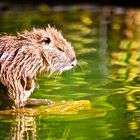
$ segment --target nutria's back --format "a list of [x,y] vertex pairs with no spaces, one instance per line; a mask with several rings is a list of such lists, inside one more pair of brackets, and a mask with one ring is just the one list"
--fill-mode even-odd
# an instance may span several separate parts
[[[8,102],[10,102],[10,107],[17,107],[24,106],[24,103],[28,98],[33,91],[35,87],[35,80],[38,74],[42,72],[43,71],[47,71],[51,73],[55,71],[57,71],[61,74],[64,70],[68,70],[72,68],[76,65],[76,58],[75,53],[71,45],[67,40],[63,38],[62,34],[54,28],[53,28],[49,26],[48,28],[44,29],[36,29],[34,28],[31,32],[25,31],[17,34],[17,36],[1,36],[0,39],[0,80],[1,84],[5,87],[7,87],[7,94],[5,93],[2,94],[0,93],[3,98]],[[2,101],[0,103],[3,104]]]

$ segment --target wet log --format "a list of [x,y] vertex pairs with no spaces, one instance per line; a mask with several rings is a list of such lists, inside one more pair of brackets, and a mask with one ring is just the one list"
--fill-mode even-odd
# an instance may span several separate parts
[[80,101],[75,101],[61,102],[49,105],[45,105],[37,107],[27,108],[12,109],[8,110],[2,110],[0,111],[0,115],[14,115],[18,113],[23,113],[29,116],[46,115],[46,114],[49,115],[61,115],[76,114],[80,111],[85,110],[90,110],[91,108],[91,102],[88,100],[78,100]]

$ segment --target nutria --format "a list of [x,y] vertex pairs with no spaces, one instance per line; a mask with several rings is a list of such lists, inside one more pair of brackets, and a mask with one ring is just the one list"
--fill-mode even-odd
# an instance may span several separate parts
[[61,73],[66,70],[68,70],[72,68],[76,65],[76,58],[75,53],[70,43],[62,36],[61,32],[56,29],[53,27],[48,26],[48,27],[43,29],[39,28],[34,28],[30,31],[24,31],[19,33],[18,32],[16,36],[12,35],[1,35],[0,38],[0,88],[3,87],[4,92],[0,90],[0,102],[1,106],[5,106],[9,108],[16,108],[24,106],[29,97],[35,88],[36,86],[35,81],[37,77],[37,75],[44,71],[46,71],[52,73],[56,71],[60,72]]

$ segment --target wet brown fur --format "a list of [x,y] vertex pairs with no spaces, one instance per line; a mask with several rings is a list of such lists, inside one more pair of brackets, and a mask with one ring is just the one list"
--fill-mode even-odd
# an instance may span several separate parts
[[75,59],[75,54],[69,42],[65,41],[67,40],[63,38],[62,33],[53,28],[49,26],[45,29],[33,29],[29,32],[30,31],[25,31],[17,34],[17,36],[11,36],[5,35],[0,37],[0,79],[1,85],[7,88],[7,93],[4,92],[3,95],[0,91],[0,98],[3,98],[0,102],[3,106],[3,101],[6,102],[7,107],[19,107],[24,106],[24,103],[28,98],[33,91],[36,86],[35,81],[36,78],[38,74],[44,71],[48,71],[52,73],[53,72],[57,70],[61,73],[62,71],[66,69],[70,69],[71,65],[71,64],[76,58]]

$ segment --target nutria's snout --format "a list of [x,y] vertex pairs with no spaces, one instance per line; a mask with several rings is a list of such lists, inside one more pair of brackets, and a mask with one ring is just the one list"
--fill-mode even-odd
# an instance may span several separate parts
[[47,71],[51,73],[57,71],[61,74],[64,70],[69,70],[76,66],[77,62],[75,52],[70,42],[65,39],[60,31],[52,27],[48,26],[47,28],[43,29],[38,29],[34,28],[30,31],[26,31],[18,33],[17,36],[7,36],[9,35],[4,36],[0,35],[0,83],[1,83],[6,87],[7,87],[8,92],[5,96],[10,100],[6,102],[11,102],[12,106],[19,107],[24,106],[24,104],[36,86],[35,81],[38,74],[44,71]]
[[64,71],[72,69],[76,66],[77,62],[76,57],[70,64],[70,65],[65,67],[63,70]]

